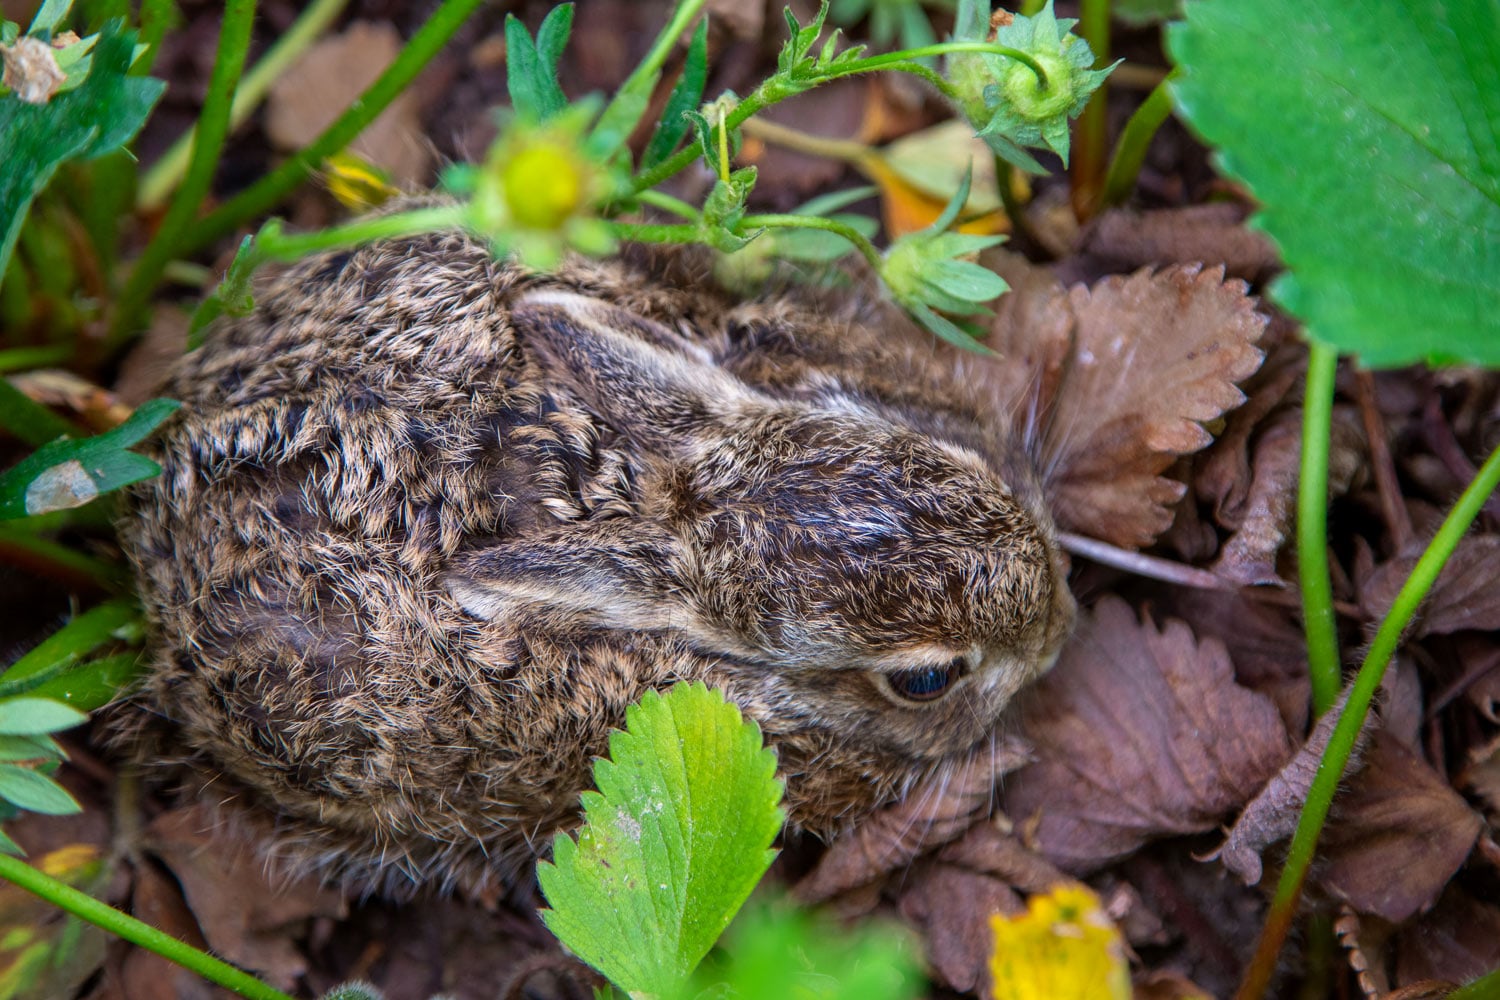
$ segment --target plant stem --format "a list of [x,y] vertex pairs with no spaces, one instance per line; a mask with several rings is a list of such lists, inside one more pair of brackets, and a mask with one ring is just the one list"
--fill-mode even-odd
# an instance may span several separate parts
[[64,364],[73,355],[73,348],[65,343],[55,345],[23,347],[0,350],[0,372],[9,372]]
[[[245,75],[234,97],[229,114],[229,129],[235,131],[261,102],[275,81],[309,48],[311,44],[339,16],[349,0],[316,0],[301,13],[290,27]],[[136,209],[141,212],[153,211],[165,203],[170,193],[181,180],[187,169],[196,130],[195,126],[181,136],[142,176],[137,194]]]
[[278,222],[268,224],[255,239],[253,252],[257,261],[273,261],[290,262],[315,253],[370,243],[378,240],[398,238],[462,227],[467,207],[461,204],[428,207],[394,214],[362,219],[343,225],[304,234],[282,235]]
[[692,205],[682,200],[662,192],[648,190],[639,192],[635,195],[636,199],[642,203],[665,211],[691,221],[695,221],[701,217],[701,213]]
[[1124,203],[1133,191],[1152,138],[1172,111],[1172,102],[1168,84],[1179,74],[1176,69],[1155,87],[1127,122],[1116,144],[1104,183],[1101,207],[1112,207]]
[[0,377],[0,427],[27,445],[37,447],[64,436],[87,436],[75,425],[54,413],[48,408],[32,399],[6,379]]
[[619,239],[647,243],[701,243],[702,232],[697,225],[681,224],[642,224],[615,222],[607,223],[615,237]]
[[157,954],[251,1000],[294,1000],[256,978],[139,920],[109,906],[11,856],[0,854],[0,877],[86,921]]
[[1304,402],[1304,414],[1297,507],[1298,574],[1301,592],[1314,713],[1321,715],[1333,705],[1343,684],[1327,551],[1328,469],[1331,415],[1338,358],[1336,348],[1313,340],[1310,345]]
[[897,64],[925,57],[961,53],[978,53],[1005,56],[1026,65],[1036,76],[1041,89],[1045,90],[1049,83],[1045,68],[1027,52],[997,43],[973,41],[950,41],[858,59],[847,64],[828,78],[893,68]]
[[165,268],[184,240],[212,183],[229,126],[229,112],[248,51],[256,0],[226,0],[215,61],[193,144],[191,160],[181,186],[158,231],[133,268],[118,301],[109,334],[104,345],[106,353],[111,353],[133,336]]
[[826,138],[808,133],[765,119],[754,118],[744,122],[743,129],[746,134],[781,147],[810,155],[858,165],[874,157],[879,157],[879,153],[868,145],[852,140]]
[[[1108,142],[1107,101],[1109,82],[1107,77],[1090,99],[1075,126],[1071,160],[1071,187],[1070,196],[1075,216],[1082,222],[1092,217],[1099,209],[1105,174]],[[1108,65],[1110,42],[1109,0],[1082,0],[1080,32],[1095,57],[1094,69]]]
[[161,44],[169,25],[174,9],[173,0],[142,0],[140,11],[141,34],[138,43],[146,47],[145,56],[130,67],[132,74],[148,75],[159,53]]
[[445,0],[408,42],[387,69],[319,137],[276,170],[208,215],[179,249],[182,254],[191,253],[235,230],[249,219],[265,214],[300,184],[328,157],[345,147],[388,106],[485,0]]
[[741,225],[747,229],[762,228],[793,228],[816,229],[836,233],[857,248],[878,275],[882,260],[880,252],[868,238],[850,226],[837,220],[814,216],[793,214],[766,214],[745,217]]
[[[707,0],[679,0],[670,21],[659,34],[645,57],[620,86],[608,105],[599,117],[598,122],[612,121],[624,105],[638,90],[642,91],[654,86],[655,81],[678,39],[690,27]],[[633,131],[637,120],[628,131]]]
[[1355,679],[1306,798],[1273,901],[1254,956],[1235,1000],[1260,1000],[1273,974],[1278,954],[1291,925],[1319,835],[1377,689],[1406,628],[1458,544],[1500,480],[1500,448],[1495,450],[1459,499],[1416,564],[1378,630]]
[[125,576],[122,567],[88,556],[74,548],[14,527],[7,523],[0,523],[0,560],[16,565],[34,574],[52,577],[74,587],[96,588],[107,593],[120,591]]

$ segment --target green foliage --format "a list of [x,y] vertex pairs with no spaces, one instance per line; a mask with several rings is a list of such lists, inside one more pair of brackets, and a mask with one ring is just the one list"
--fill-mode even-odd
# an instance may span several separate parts
[[47,185],[59,166],[66,161],[94,159],[120,148],[139,131],[164,88],[162,81],[127,75],[134,56],[134,32],[126,31],[118,20],[108,23],[98,37],[82,83],[39,104],[27,103],[14,94],[0,97],[0,149],[5,150],[4,170],[0,170],[0,274],[4,274],[32,199]]
[[148,459],[126,449],[138,443],[175,412],[181,405],[172,400],[156,399],[142,405],[123,424],[107,432],[82,440],[60,440],[47,444],[0,476],[0,519],[35,515],[80,506],[103,494],[157,474],[160,466]]
[[896,42],[903,48],[916,48],[929,45],[936,41],[928,14],[923,10],[924,6],[951,11],[955,0],[832,0],[829,17],[835,22],[846,27],[868,15],[868,34],[872,43],[879,48],[885,48]]
[[[1044,172],[1027,148],[1047,148],[1058,154],[1066,165],[1069,157],[1069,121],[1079,115],[1112,68],[1093,70],[1094,56],[1087,42],[1071,33],[1076,19],[1056,19],[1051,0],[1034,16],[1016,15],[1010,23],[998,27],[994,42],[1028,55],[1047,76],[1040,80],[1035,67],[988,53],[959,53],[949,57],[948,71],[959,94],[959,107],[996,154],[1022,169],[1038,173]],[[990,32],[990,0],[960,0],[954,32],[955,40],[983,41]]]
[[707,74],[707,30],[708,22],[706,18],[700,21],[690,44],[682,73],[674,87],[663,110],[662,118],[643,153],[640,165],[643,170],[657,166],[675,151],[692,129],[692,123],[685,117],[701,105]]
[[753,166],[734,171],[726,180],[718,181],[706,199],[701,216],[702,241],[722,252],[734,252],[740,250],[759,233],[741,234],[740,224],[746,213],[747,200],[757,178],[757,169]]
[[1255,220],[1277,243],[1289,270],[1271,286],[1274,298],[1306,322],[1309,335],[1378,368],[1414,362],[1500,364],[1500,140],[1500,7],[1489,0],[1374,0],[1360,5],[1258,0],[1254,3],[1189,3],[1185,21],[1168,30],[1168,46],[1181,74],[1173,90],[1185,120],[1217,149],[1221,170],[1246,184],[1263,207]]
[[821,0],[818,12],[806,26],[801,25],[789,6],[782,11],[789,29],[789,37],[778,55],[777,72],[760,87],[758,91],[772,101],[777,101],[806,91],[837,77],[860,60],[865,50],[862,45],[839,51],[840,32],[834,31],[815,56],[812,51],[824,29],[829,7],[829,0]]
[[574,4],[566,3],[555,7],[546,17],[539,29],[535,41],[520,20],[508,13],[505,21],[507,82],[513,108],[521,121],[529,123],[541,122],[558,114],[568,103],[557,78],[557,65],[571,31]]
[[610,758],[595,764],[597,791],[584,794],[585,823],[576,840],[563,834],[555,841],[553,862],[538,865],[538,879],[550,907],[541,913],[549,928],[575,953],[630,993],[674,996],[725,929],[775,856],[770,846],[783,821],[774,754],[763,746],[757,725],[741,718],[739,709],[699,683],[679,685],[663,696],[653,692],[627,711],[627,729],[610,737]]
[[968,199],[972,176],[966,174],[959,188],[938,219],[931,226],[898,239],[885,254],[880,274],[899,303],[930,332],[960,347],[982,353],[987,351],[973,333],[934,310],[969,317],[990,315],[983,305],[1008,290],[1005,281],[989,269],[961,258],[1002,242],[1004,237],[971,235],[947,231]]

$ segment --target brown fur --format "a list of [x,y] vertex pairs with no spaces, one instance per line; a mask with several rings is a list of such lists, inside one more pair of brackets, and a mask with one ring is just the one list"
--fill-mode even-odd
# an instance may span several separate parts
[[[276,819],[275,851],[293,864],[358,889],[398,895],[426,883],[477,891],[509,878],[574,822],[593,759],[641,693],[693,678],[724,688],[777,746],[794,824],[829,836],[989,737],[1012,694],[1050,665],[1074,614],[1034,474],[1003,421],[961,378],[962,360],[888,312],[844,300],[809,308],[784,295],[740,303],[714,292],[688,256],[637,254],[635,261],[573,262],[558,276],[524,274],[458,234],[386,243],[300,263],[263,286],[253,316],[222,324],[165,387],[185,408],[152,447],[165,472],[136,489],[122,530],[153,625],[153,665],[126,734],[142,760],[183,765],[210,797]],[[918,704],[896,697],[882,676],[967,654],[970,670],[939,700]]]

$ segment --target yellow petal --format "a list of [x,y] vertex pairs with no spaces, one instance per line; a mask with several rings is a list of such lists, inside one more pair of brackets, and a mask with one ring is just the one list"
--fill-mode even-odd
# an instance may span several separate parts
[[990,919],[996,940],[990,963],[994,1000],[1130,1000],[1131,990],[1123,939],[1102,909],[1098,898],[1083,886],[1063,886],[1048,894],[1031,897],[1027,914],[1012,918],[997,914]]

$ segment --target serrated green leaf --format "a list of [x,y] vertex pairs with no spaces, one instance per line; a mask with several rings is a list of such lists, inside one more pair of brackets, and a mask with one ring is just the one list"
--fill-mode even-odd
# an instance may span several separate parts
[[568,105],[557,78],[557,61],[570,33],[573,14],[572,4],[565,4],[554,8],[543,21],[535,43],[521,20],[508,13],[505,21],[507,85],[512,105],[518,116],[529,122],[541,122],[557,114]]
[[1425,360],[1500,365],[1500,40],[1500,5],[1490,0],[1371,0],[1358,4],[1311,4],[1287,0],[1258,0],[1254,3],[1189,3],[1185,21],[1168,30],[1169,48],[1181,74],[1171,89],[1185,119],[1213,146],[1223,172],[1246,183],[1262,207],[1255,222],[1277,242],[1289,271],[1272,286],[1272,296],[1306,322],[1309,335],[1378,368]]
[[23,809],[51,815],[62,815],[80,812],[82,808],[67,791],[50,778],[36,771],[13,764],[0,763],[0,797]]
[[84,713],[54,700],[38,697],[21,697],[0,702],[0,734],[31,735],[50,733],[72,728],[86,721],[87,717]]
[[541,911],[549,928],[575,953],[628,992],[669,996],[682,985],[727,926],[775,856],[769,847],[783,820],[774,754],[763,746],[758,728],[718,694],[698,683],[678,685],[665,696],[649,693],[627,712],[627,728],[610,739],[610,759],[597,762],[594,775],[600,792],[584,795],[585,825],[576,841],[564,834],[555,839],[553,863],[538,864],[538,879],[551,909]]
[[662,162],[675,151],[692,128],[692,122],[685,116],[700,107],[707,74],[707,34],[708,18],[701,18],[690,44],[682,73],[674,87],[664,108],[661,120],[642,156],[640,169],[647,170]]
[[63,440],[47,444],[0,476],[0,519],[21,517],[80,506],[100,495],[157,474],[161,469],[149,459],[125,450],[139,442],[181,407],[175,400],[155,399],[141,405],[124,423],[105,433],[81,440]]
[[12,98],[0,99],[0,150],[4,150],[4,169],[0,169],[0,274],[4,274],[31,200],[46,186],[60,164],[71,159],[90,159],[119,148],[139,131],[165,86],[161,80],[127,76],[136,37],[117,20],[109,22],[100,33],[86,79],[73,90],[57,94],[46,104],[34,105]]

